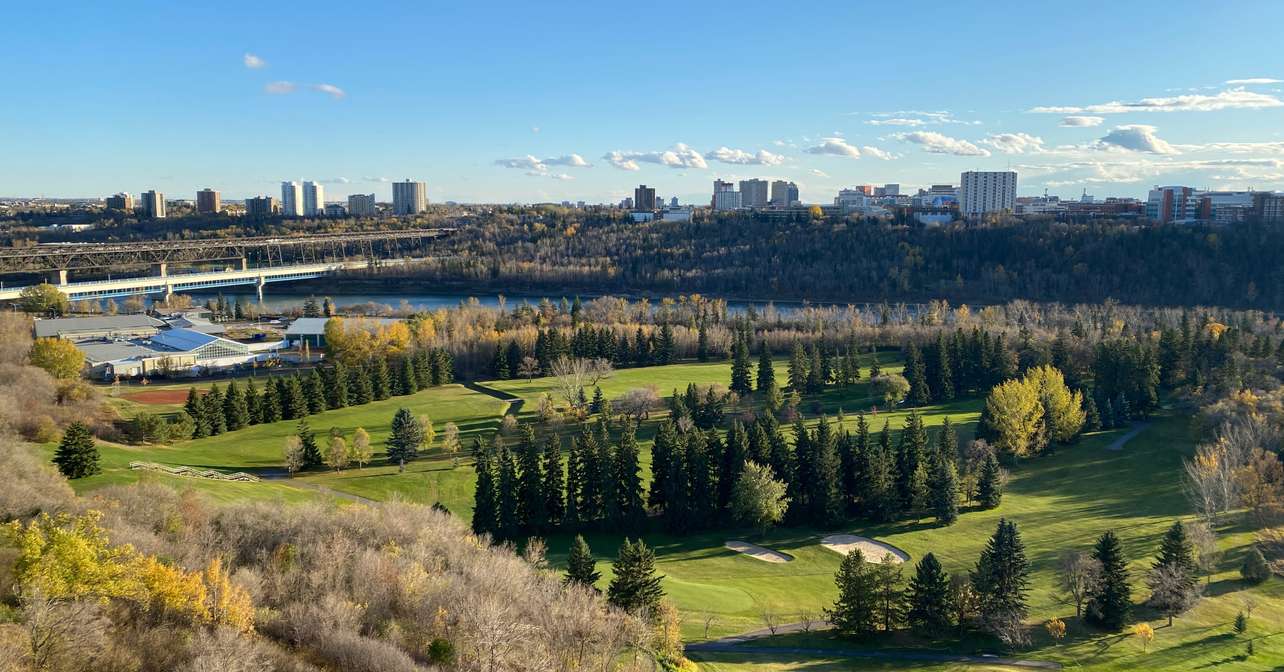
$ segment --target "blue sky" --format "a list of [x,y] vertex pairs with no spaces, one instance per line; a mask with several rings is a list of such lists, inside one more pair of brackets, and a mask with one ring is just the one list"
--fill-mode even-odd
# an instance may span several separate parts
[[370,192],[389,198],[388,179],[425,179],[435,202],[617,201],[645,182],[664,196],[706,202],[714,179],[783,178],[798,182],[805,202],[829,201],[842,186],[896,181],[908,187],[957,182],[960,170],[1013,168],[1020,173],[1020,192],[1140,196],[1155,183],[1221,188],[1284,189],[1284,61],[1278,46],[1284,2],[939,2],[364,3],[316,1],[263,3],[85,2],[13,3],[0,26],[3,98],[0,114],[0,195],[96,196],[158,188],[172,198],[188,198],[207,185],[232,198],[279,191],[280,179],[326,180],[329,199]]

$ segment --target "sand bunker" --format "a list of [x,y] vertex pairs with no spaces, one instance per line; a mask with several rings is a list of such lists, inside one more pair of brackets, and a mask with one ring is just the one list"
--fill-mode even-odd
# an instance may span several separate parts
[[792,557],[786,554],[750,543],[737,540],[730,540],[725,542],[724,546],[729,549],[749,556],[762,561],[776,563],[782,563],[792,561]]
[[822,546],[839,554],[846,555],[854,549],[860,549],[866,562],[881,563],[886,555],[890,554],[894,562],[901,563],[908,561],[909,557],[905,552],[891,545],[861,536],[845,534],[835,534],[824,537],[821,541]]

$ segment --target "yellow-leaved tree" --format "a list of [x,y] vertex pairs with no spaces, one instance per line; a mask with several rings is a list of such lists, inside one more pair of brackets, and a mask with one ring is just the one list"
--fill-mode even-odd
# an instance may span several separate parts
[[994,387],[989,396],[986,409],[990,426],[997,436],[995,443],[999,450],[1019,456],[1025,456],[1031,453],[1032,441],[1040,429],[1043,418],[1043,407],[1039,398],[1037,386],[1028,384],[1025,380],[1011,379]]
[[1064,381],[1064,377],[1061,371],[1050,365],[1043,365],[1032,369],[1026,374],[1027,383],[1037,386],[1039,398],[1044,411],[1044,419],[1049,439],[1065,444],[1079,434],[1085,421],[1085,413],[1083,409],[1083,396],[1081,392],[1070,390]]
[[72,342],[58,338],[41,338],[35,340],[28,356],[31,364],[45,370],[55,379],[64,380],[72,380],[79,377],[84,364],[84,355]]

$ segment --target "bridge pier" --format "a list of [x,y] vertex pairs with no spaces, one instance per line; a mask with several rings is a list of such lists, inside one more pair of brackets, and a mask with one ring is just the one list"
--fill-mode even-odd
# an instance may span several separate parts
[[248,271],[248,260],[244,257],[239,258],[240,264],[240,271]]
[[259,274],[255,284],[259,303],[261,304],[264,299],[264,288],[266,283],[265,276]]
[[56,285],[64,285],[68,284],[68,269],[54,269],[56,270],[51,270],[46,273],[46,282]]
[[154,272],[154,275],[161,277],[168,277],[167,268],[167,262],[160,262],[152,265],[152,268]]

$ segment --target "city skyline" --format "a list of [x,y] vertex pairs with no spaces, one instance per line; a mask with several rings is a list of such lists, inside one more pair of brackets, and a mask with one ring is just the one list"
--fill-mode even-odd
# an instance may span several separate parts
[[[1224,2],[1218,12],[1253,21],[1195,22],[1187,19],[1208,9],[1193,3],[1082,4],[1070,9],[975,6],[886,8],[880,5],[828,4],[794,9],[790,31],[765,18],[766,10],[728,17],[709,8],[661,4],[655,14],[666,19],[641,43],[607,36],[627,18],[623,9],[504,7],[514,18],[485,35],[485,54],[478,54],[473,33],[439,28],[479,23],[490,9],[363,6],[363,24],[380,30],[353,35],[345,6],[322,2],[308,12],[243,3],[222,10],[168,6],[135,12],[74,2],[57,13],[19,6],[0,32],[0,55],[17,64],[8,85],[22,104],[0,110],[0,134],[12,160],[0,167],[0,196],[96,197],[153,190],[183,199],[208,186],[229,201],[278,192],[282,181],[315,181],[332,203],[360,193],[392,201],[392,184],[407,175],[426,182],[428,202],[620,201],[642,182],[685,203],[707,203],[713,179],[794,181],[806,202],[824,202],[844,186],[895,183],[911,188],[956,181],[961,172],[1014,170],[1022,174],[1018,193],[1144,197],[1152,185],[1173,184],[1232,190],[1284,188],[1284,67],[1272,56],[1269,27],[1284,18],[1284,6]],[[257,35],[173,29],[249,18],[280,28]],[[860,30],[870,19],[922,29],[908,48],[898,31]],[[710,69],[718,69],[719,89],[744,93],[708,97]],[[100,29],[129,14],[131,34]],[[352,47],[336,53],[330,46],[342,37]],[[1215,49],[1177,49],[1184,44],[1216,45]],[[1143,20],[1157,29],[1133,31]]]

